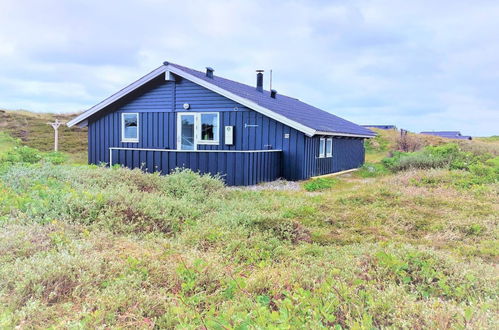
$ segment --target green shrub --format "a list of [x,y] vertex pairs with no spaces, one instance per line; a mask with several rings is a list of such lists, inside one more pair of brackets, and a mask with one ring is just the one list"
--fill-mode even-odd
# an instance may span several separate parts
[[372,261],[376,270],[376,276],[380,276],[393,279],[402,285],[404,285],[409,292],[417,294],[422,298],[428,298],[432,297],[462,301],[474,301],[477,297],[478,292],[491,297],[495,295],[492,289],[484,282],[477,278],[476,272],[461,273],[455,271],[456,265],[443,258],[437,256],[432,253],[406,250],[403,247],[400,251],[394,252],[379,251],[375,253],[375,260]]
[[387,174],[389,172],[385,166],[381,163],[365,163],[360,169],[357,173],[359,176],[364,178],[375,177]]
[[[7,188],[19,193],[16,203],[19,211],[14,218],[32,222],[47,223],[57,219],[72,223],[105,227],[114,232],[137,233],[157,232],[170,233],[177,233],[184,223],[197,220],[201,216],[216,208],[223,195],[223,182],[208,175],[200,175],[188,170],[178,170],[167,176],[161,176],[157,174],[144,174],[140,170],[118,169],[105,169],[97,167],[54,165],[46,163],[28,165],[14,164],[0,172],[0,179]],[[0,210],[3,203],[0,198]]]
[[318,179],[313,179],[307,182],[303,185],[304,189],[311,192],[315,191],[319,191],[328,189],[332,187],[339,182],[339,180],[335,178],[316,178]]
[[381,160],[384,166],[394,172],[402,171],[410,169],[435,169],[439,168],[448,169],[456,169],[469,170],[472,166],[483,163],[492,157],[490,154],[486,154],[476,155],[470,152],[461,151],[459,146],[453,143],[450,143],[438,146],[427,146],[422,150],[415,152],[406,153],[398,152],[394,152],[392,156]]
[[41,152],[37,149],[26,146],[17,146],[0,156],[0,163],[9,163],[7,164],[22,163],[33,164],[42,161],[48,162],[57,165],[66,162],[68,158],[67,155],[60,152],[49,152],[45,153]]
[[42,158],[41,153],[36,149],[25,146],[20,147],[16,147],[12,150],[8,151],[2,158],[2,162],[13,163],[35,163],[39,162]]
[[380,152],[387,151],[389,146],[389,142],[386,138],[379,134],[374,137],[374,138],[364,140],[364,144],[366,152]]
[[43,160],[45,161],[53,164],[56,165],[62,164],[67,161],[68,158],[66,154],[59,152],[51,152],[43,154]]

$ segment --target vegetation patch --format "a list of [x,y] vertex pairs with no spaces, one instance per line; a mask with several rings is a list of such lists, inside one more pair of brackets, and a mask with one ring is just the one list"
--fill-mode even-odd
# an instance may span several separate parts
[[[497,179],[497,158],[492,154],[466,150],[460,145],[438,145],[399,155],[393,149],[396,144],[387,138],[391,161],[367,165],[354,175],[306,182],[303,190],[273,190],[227,189],[219,178],[179,169],[167,177],[119,167],[58,164],[46,159],[47,153],[25,149],[19,152],[16,140],[2,151],[2,155],[17,150],[0,167],[0,328],[271,328],[497,328],[499,303],[497,278],[499,190]],[[305,185],[312,184],[314,194],[308,193]],[[422,159],[431,156],[439,161]]]
[[304,189],[310,192],[316,191],[320,191],[332,188],[335,185],[339,182],[339,180],[335,178],[328,178],[324,177],[326,178],[321,178],[313,179],[307,182],[303,185]]

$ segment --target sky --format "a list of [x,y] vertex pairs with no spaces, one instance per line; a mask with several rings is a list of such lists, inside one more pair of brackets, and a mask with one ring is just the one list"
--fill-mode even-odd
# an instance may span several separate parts
[[111,1],[0,0],[0,109],[25,109],[38,112],[72,113],[85,110],[167,61],[202,70],[207,66],[213,67],[216,75],[254,85],[256,69],[265,69],[265,89],[269,84],[269,69],[273,71],[273,87],[281,94],[289,95],[359,124],[392,124],[415,132],[433,130],[460,130],[463,134],[477,136],[499,135],[499,1],[422,0],[414,1],[401,0],[259,1],[189,1],[129,0]]

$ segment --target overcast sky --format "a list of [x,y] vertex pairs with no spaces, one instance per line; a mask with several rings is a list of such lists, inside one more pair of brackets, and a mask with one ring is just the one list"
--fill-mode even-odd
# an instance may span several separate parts
[[144,1],[50,1],[0,0],[0,108],[23,109],[40,112],[73,112],[85,110],[160,65],[166,60],[201,70],[208,66],[215,68],[215,74],[250,84],[255,84],[255,69],[266,69],[265,87],[268,88],[268,70],[273,69],[273,87],[283,94],[292,96],[360,124],[393,124],[413,131],[430,130],[461,130],[463,134],[480,135],[499,134],[499,1],[466,0],[398,1],[368,0],[330,1]]

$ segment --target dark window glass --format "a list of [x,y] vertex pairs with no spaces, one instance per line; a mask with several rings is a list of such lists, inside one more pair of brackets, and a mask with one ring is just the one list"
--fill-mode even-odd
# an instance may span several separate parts
[[218,114],[201,114],[201,140],[204,141],[218,141]]

